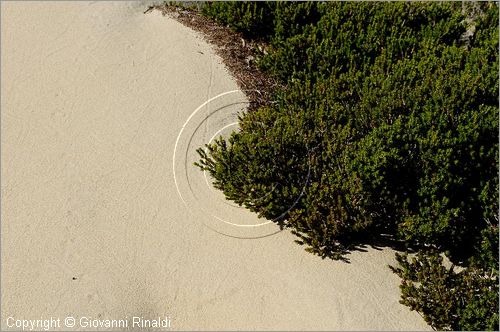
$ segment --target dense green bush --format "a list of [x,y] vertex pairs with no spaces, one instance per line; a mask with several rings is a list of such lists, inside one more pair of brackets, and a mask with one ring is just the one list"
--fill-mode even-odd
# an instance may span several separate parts
[[[309,250],[324,257],[338,257],[358,243],[375,238],[377,234],[388,234],[414,247],[431,247],[447,254],[451,260],[482,276],[484,271],[470,262],[486,261],[498,267],[498,239],[498,31],[498,6],[494,3],[467,5],[456,3],[248,3],[208,4],[204,12],[237,30],[269,41],[269,52],[258,59],[261,68],[283,82],[286,87],[276,92],[274,103],[241,117],[239,133],[233,133],[227,141],[221,138],[209,147],[207,155],[200,149],[200,166],[209,172],[226,197],[292,230]],[[472,311],[489,310],[485,303],[476,301],[454,313],[473,317]],[[443,327],[474,327],[473,319],[458,325],[446,325],[430,315],[433,325]],[[418,289],[423,299],[433,296]],[[415,270],[417,265],[403,265],[404,269]],[[419,311],[423,307],[404,302]],[[432,275],[429,282],[441,282]]]
[[202,11],[205,15],[210,17],[223,24],[228,25],[237,30],[243,32],[246,37],[259,37],[264,38],[268,36],[268,32],[274,30],[273,13],[274,4],[269,2],[242,2],[237,4],[230,2],[209,3],[202,7]]
[[442,256],[432,251],[428,253],[420,253],[415,257],[409,260],[407,255],[396,254],[400,267],[392,269],[402,278],[402,303],[423,314],[424,319],[435,329],[440,330],[498,330],[498,314],[499,310],[498,295],[498,271],[484,270],[478,266],[472,265],[457,272],[454,266],[444,267]]

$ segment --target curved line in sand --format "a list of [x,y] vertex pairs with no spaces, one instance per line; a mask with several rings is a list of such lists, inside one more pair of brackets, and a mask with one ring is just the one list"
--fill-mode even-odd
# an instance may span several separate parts
[[182,196],[178,184],[175,172],[175,160],[177,147],[181,136],[185,128],[194,115],[201,109],[209,103],[216,99],[225,95],[226,95],[233,93],[242,91],[240,90],[232,90],[220,94],[213,97],[209,99],[203,103],[191,113],[191,114],[185,122],[180,130],[175,142],[173,156],[173,162],[172,166],[173,166],[172,172],[173,172],[174,181],[178,195],[186,206],[187,207],[188,207],[187,203]]
[[[232,90],[220,94],[213,97],[209,99],[196,108],[190,115],[183,125],[176,139],[174,147],[172,169],[174,179],[174,183],[178,194],[185,206],[190,210],[188,205],[182,195],[180,190],[175,172],[175,161],[177,148],[180,139],[185,128],[192,118],[205,106],[214,100],[223,96],[236,92],[251,91],[253,90]],[[272,223],[272,219],[266,222],[253,225],[245,225],[232,223],[212,214],[211,216],[223,222],[232,226],[241,227],[258,227],[266,225]],[[220,130],[212,137],[210,141],[219,133],[226,128],[239,122],[235,122],[224,127]],[[217,233],[223,234],[229,236],[229,235],[219,232]],[[208,185],[208,181],[205,175],[205,177]],[[208,227],[211,229],[213,227]]]
[[[211,102],[223,96],[238,92],[251,91],[257,91],[255,90],[231,90],[219,94],[207,100],[195,109],[186,120],[178,134],[174,147],[172,165],[172,170],[174,181],[178,195],[186,207],[190,211],[189,207],[182,195],[180,190],[175,172],[175,162],[177,147],[183,132],[187,125],[193,117],[195,115],[204,107]],[[310,154],[308,150],[308,159],[309,159],[307,176],[301,191],[297,198],[290,207],[276,218],[269,220],[266,222],[253,225],[246,225],[231,223],[215,215],[211,214],[211,216],[231,226],[247,228],[255,228],[269,224],[284,217],[298,202],[302,196],[309,181],[311,168],[310,165]],[[236,121],[222,128],[209,140],[212,141],[217,134],[228,127],[237,123]],[[217,231],[217,233],[229,236],[231,236],[226,234]],[[208,185],[208,181],[205,173],[205,178]],[[204,222],[203,224],[208,227]],[[212,229],[214,228],[210,227],[208,228]]]

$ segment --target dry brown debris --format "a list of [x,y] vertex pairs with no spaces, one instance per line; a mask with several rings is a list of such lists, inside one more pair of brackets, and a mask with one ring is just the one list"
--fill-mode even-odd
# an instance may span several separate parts
[[242,34],[234,31],[228,27],[222,26],[197,12],[196,10],[168,5],[158,5],[153,8],[161,11],[163,15],[167,15],[175,19],[186,26],[201,33],[208,42],[214,45],[216,53],[222,58],[224,63],[236,79],[239,86],[245,93],[249,99],[250,103],[249,110],[254,110],[270,102],[272,92],[278,85],[277,81],[264,74],[256,65],[255,60],[265,45],[255,43],[244,39]]

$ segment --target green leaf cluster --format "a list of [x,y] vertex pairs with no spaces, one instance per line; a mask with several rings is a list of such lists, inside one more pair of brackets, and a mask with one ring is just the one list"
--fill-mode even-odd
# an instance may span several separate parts
[[392,270],[402,278],[402,298],[400,302],[421,313],[426,321],[436,330],[467,330],[471,331],[486,330],[498,330],[499,326],[498,319],[499,306],[498,299],[498,270],[489,270],[473,263],[466,268],[458,269],[453,265],[446,267],[443,261],[443,256],[434,251],[420,252],[414,257],[410,258],[406,255],[396,254],[396,258],[399,264],[397,268],[391,267]]

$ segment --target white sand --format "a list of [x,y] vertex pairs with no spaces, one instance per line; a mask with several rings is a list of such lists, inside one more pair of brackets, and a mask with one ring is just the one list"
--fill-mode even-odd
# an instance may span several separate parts
[[263,222],[247,211],[233,206],[206,184],[202,173],[190,165],[197,158],[194,149],[210,139],[220,128],[222,134],[232,130],[236,112],[244,108],[245,98],[241,92],[225,94],[192,113],[210,98],[238,87],[211,48],[198,34],[157,12],[144,15],[145,5],[140,3],[1,2],[1,9],[1,89],[2,299],[2,330],[8,329],[7,318],[28,319],[76,317],[77,321],[82,317],[101,319],[151,318],[169,316],[172,329],[331,329],[430,329],[418,314],[399,304],[399,279],[388,270],[387,263],[393,263],[393,252],[388,249],[352,253],[350,264],[321,259],[305,252],[287,231],[262,238],[279,230],[272,224],[254,226]]

